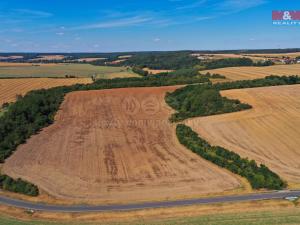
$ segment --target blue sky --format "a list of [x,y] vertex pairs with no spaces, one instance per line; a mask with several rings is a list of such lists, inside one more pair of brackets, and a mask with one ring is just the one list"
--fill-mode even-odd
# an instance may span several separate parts
[[300,25],[288,26],[277,26],[272,24],[271,17],[272,10],[300,10],[300,0],[294,0],[159,0],[151,0],[147,1],[137,0],[86,0],[82,1],[66,0],[0,0],[0,52],[100,52],[123,51],[166,50],[181,50],[185,49],[196,50],[237,49],[270,48],[281,48],[300,47]]

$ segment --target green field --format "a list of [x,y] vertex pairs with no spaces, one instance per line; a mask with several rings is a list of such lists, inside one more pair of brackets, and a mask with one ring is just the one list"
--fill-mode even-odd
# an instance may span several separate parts
[[124,67],[95,66],[88,64],[43,64],[37,65],[23,64],[25,65],[20,64],[12,65],[10,64],[6,66],[4,65],[0,65],[0,78],[9,77],[65,77],[66,75],[80,77],[91,77],[92,75],[96,75],[96,78],[106,78],[127,77],[134,77],[139,76],[131,71],[131,70]]
[[[142,222],[128,223],[102,223],[109,225],[127,225],[131,224],[136,225],[271,225],[295,225],[300,224],[300,208],[294,208],[296,209],[283,210],[271,212],[270,211],[232,214],[219,214],[206,216],[186,218],[173,219],[169,220],[157,220],[150,222],[140,221]],[[86,225],[103,224],[99,222],[95,223],[86,223],[82,222],[72,223],[60,223],[40,221],[22,221],[6,217],[7,216],[0,216],[0,225],[27,225],[31,224],[36,225],[79,225],[88,224]]]

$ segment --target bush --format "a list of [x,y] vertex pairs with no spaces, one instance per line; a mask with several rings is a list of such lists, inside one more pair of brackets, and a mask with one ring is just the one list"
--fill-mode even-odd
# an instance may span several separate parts
[[132,70],[133,72],[142,76],[147,76],[149,74],[148,71],[143,70],[143,68],[137,67],[136,66],[132,68]]
[[14,179],[6,175],[0,175],[0,187],[1,189],[17,193],[19,193],[31,196],[38,196],[39,194],[39,192],[38,187],[28,182],[21,179],[14,180]]

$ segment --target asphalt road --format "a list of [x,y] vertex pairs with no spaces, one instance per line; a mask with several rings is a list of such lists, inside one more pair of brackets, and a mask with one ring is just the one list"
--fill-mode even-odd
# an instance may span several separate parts
[[289,197],[300,197],[300,190],[298,191],[284,191],[264,193],[243,195],[233,196],[213,197],[209,198],[204,198],[185,200],[168,201],[160,202],[151,202],[131,204],[121,205],[98,205],[94,206],[90,205],[74,205],[70,206],[56,205],[50,205],[42,203],[34,203],[26,201],[18,200],[8,197],[0,196],[0,204],[25,209],[37,211],[65,212],[100,212],[123,211],[127,211],[154,208],[171,207],[193,205],[200,205],[218,203],[240,202],[247,201],[265,200],[272,199],[283,199]]

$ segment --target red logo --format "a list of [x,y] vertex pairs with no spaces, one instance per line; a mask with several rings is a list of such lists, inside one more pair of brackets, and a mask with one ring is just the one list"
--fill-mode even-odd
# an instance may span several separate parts
[[282,10],[280,11],[273,11],[272,14],[272,20],[282,20],[286,21],[293,20],[300,20],[300,10],[285,10],[287,11]]

